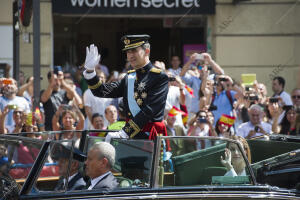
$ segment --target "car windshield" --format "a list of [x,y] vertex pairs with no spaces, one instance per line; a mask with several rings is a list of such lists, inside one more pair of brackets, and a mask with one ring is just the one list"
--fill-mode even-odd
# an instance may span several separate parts
[[43,141],[24,137],[4,136],[0,136],[1,162],[1,173],[7,173],[14,179],[19,183],[22,184],[27,177],[34,163],[43,144]]
[[[152,161],[154,145],[154,141],[144,140],[129,140],[115,139],[110,142],[114,147],[116,152],[115,163],[112,170],[114,176],[115,176],[119,183],[118,188],[127,188],[131,187],[136,188],[142,187],[140,188],[150,187],[150,178],[152,166]],[[89,137],[86,152],[96,143],[104,140],[104,138],[96,137]]]
[[247,151],[243,149],[243,145],[239,146],[237,141],[216,139],[202,139],[195,137],[161,137],[159,141],[159,151],[161,154],[158,158],[159,167],[156,173],[158,177],[157,182],[157,187],[182,186],[220,185],[246,185],[253,184],[253,180],[251,178],[248,166],[249,164],[243,154],[247,155]]

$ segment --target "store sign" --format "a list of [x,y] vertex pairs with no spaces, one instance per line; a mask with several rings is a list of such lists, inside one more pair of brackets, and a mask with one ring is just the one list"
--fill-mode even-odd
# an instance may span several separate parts
[[102,15],[114,15],[112,14],[121,15],[186,15],[213,14],[215,13],[215,0],[52,0],[53,13],[62,14],[84,14],[93,15],[97,14]]

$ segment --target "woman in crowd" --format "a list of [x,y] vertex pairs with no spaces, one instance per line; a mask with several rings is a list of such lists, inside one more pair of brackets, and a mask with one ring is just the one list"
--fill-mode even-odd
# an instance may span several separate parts
[[[225,157],[221,156],[221,162],[223,166],[227,169],[227,173],[223,176],[246,176],[246,164],[240,150],[236,144],[231,142],[227,142],[227,148],[225,148]],[[236,141],[240,142],[241,145],[246,155],[249,162],[250,164],[251,162],[251,154],[249,146],[247,142],[243,137],[239,136],[230,136],[230,139],[236,140]]]
[[292,135],[299,135],[300,133],[300,121],[298,117],[297,119],[297,113],[295,107],[291,106],[286,106],[284,118],[280,124],[279,130],[280,129],[279,133],[281,134]]
[[[74,130],[82,130],[84,126],[84,121],[85,119],[83,115],[80,110],[76,106],[64,105],[60,105],[58,109],[52,119],[52,123],[53,131],[67,131],[62,134],[58,134],[56,135],[56,139],[62,139],[60,138],[67,139],[72,139],[74,135]],[[60,115],[61,117],[61,124],[59,121]],[[81,137],[77,134],[77,138]],[[78,116],[78,121],[77,119]]]

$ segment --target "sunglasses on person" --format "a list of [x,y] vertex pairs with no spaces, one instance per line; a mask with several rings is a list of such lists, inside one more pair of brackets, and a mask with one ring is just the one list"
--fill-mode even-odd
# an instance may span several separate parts
[[293,95],[292,98],[295,99],[300,99],[300,95]]
[[23,114],[23,111],[15,111],[12,113],[17,114]]

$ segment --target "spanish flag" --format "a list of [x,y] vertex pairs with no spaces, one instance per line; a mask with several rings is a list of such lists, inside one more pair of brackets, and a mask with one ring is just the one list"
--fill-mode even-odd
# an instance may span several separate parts
[[184,114],[182,114],[182,120],[185,127],[187,125],[188,117],[188,111],[186,106],[181,104],[180,105],[180,109],[184,112],[186,113]]
[[186,85],[185,84],[185,88],[192,97],[196,97],[194,95],[194,93],[193,89],[189,87]]
[[229,127],[230,127],[234,124],[235,120],[235,117],[230,116],[228,115],[222,114],[222,115],[219,120],[219,123],[226,125]]
[[168,112],[168,116],[173,117],[177,115],[178,114],[186,115],[184,114],[187,114],[183,111],[174,106],[173,106],[171,110]]

